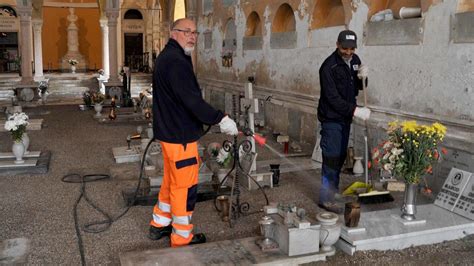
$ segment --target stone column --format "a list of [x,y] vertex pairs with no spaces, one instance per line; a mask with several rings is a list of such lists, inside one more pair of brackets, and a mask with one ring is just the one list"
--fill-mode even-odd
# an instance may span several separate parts
[[40,19],[33,19],[32,22],[33,27],[34,49],[34,54],[35,60],[34,58],[35,69],[34,80],[36,81],[40,81],[44,79],[43,72],[43,68],[42,47],[42,27],[43,21]]
[[196,1],[194,0],[186,0],[186,17],[192,20],[197,24],[197,12]]
[[33,82],[32,71],[32,51],[31,28],[31,20],[32,10],[31,3],[28,5],[21,5],[21,3],[17,7],[17,11],[20,17],[20,40],[21,70],[21,84],[30,84]]
[[[197,22],[197,18],[196,1],[192,0],[187,0],[185,1],[186,5],[186,17],[194,21],[196,25],[196,29],[198,25]],[[196,73],[197,71],[197,44],[199,36],[197,36],[196,39],[195,50],[192,54],[192,59],[194,70]]]
[[110,75],[109,60],[109,29],[107,23],[107,19],[100,19],[100,24],[102,36],[102,61],[104,73],[105,78],[108,79]]
[[108,20],[109,36],[109,66],[110,70],[109,83],[121,83],[118,77],[118,64],[117,33],[117,20],[119,16],[119,8],[106,8],[106,15]]

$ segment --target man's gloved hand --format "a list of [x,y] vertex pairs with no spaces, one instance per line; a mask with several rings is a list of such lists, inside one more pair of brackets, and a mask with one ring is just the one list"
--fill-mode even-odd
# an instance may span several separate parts
[[357,76],[358,76],[359,79],[366,79],[368,76],[369,69],[368,68],[366,65],[362,65],[362,63],[359,67]]
[[230,135],[236,135],[238,134],[238,130],[236,124],[232,119],[227,116],[225,116],[221,121],[219,124],[221,132]]
[[354,112],[354,117],[359,118],[363,120],[368,120],[370,116],[371,112],[369,108],[363,107],[356,107],[355,111]]

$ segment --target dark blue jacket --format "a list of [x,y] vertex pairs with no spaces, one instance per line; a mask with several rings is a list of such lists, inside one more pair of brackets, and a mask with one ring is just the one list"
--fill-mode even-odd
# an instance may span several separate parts
[[201,91],[194,73],[192,63],[191,57],[186,55],[183,48],[175,40],[170,39],[166,46],[155,61],[155,67],[153,77],[153,123],[154,137],[161,141],[172,143],[189,143],[197,140],[203,135],[203,124],[212,125],[219,123],[224,116],[222,112],[215,109],[203,100]]
[[362,81],[357,77],[358,67],[362,63],[356,54],[353,54],[350,68],[338,53],[336,49],[323,63],[319,70],[321,92],[318,107],[318,119],[322,122],[351,122],[356,105],[356,97],[358,94],[358,90],[362,90]]

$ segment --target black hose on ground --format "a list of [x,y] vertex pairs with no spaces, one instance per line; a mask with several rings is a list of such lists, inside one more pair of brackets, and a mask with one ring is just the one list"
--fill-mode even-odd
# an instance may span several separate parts
[[[82,238],[78,218],[77,208],[83,197],[88,204],[105,217],[105,219],[84,224],[82,230],[88,233],[100,233],[109,229],[111,225],[122,217],[128,212],[132,205],[129,205],[124,211],[114,218],[106,212],[98,207],[87,197],[86,190],[86,183],[109,179],[111,176],[104,174],[91,174],[82,176],[76,173],[72,173],[62,177],[61,181],[68,183],[81,183],[80,194],[75,203],[73,209],[73,213],[75,228],[81,260],[81,265],[85,266],[86,263]],[[144,151],[141,163],[140,172],[137,185],[132,202],[135,201],[140,187],[143,174],[146,153],[155,139],[151,139],[147,145]]]

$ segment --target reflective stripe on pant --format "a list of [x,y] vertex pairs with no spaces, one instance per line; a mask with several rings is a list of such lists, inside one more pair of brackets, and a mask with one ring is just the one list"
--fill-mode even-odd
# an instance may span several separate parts
[[346,156],[351,123],[322,122],[321,125],[321,139],[320,143],[323,159],[322,168],[321,187],[319,195],[319,203],[334,202],[334,195],[339,189],[339,176]]
[[164,165],[164,173],[157,204],[154,208],[153,213],[153,218],[151,225],[157,227],[167,226],[171,223],[173,227],[173,231],[170,237],[172,247],[187,245],[191,240],[193,236],[192,232],[193,226],[191,222],[192,215],[197,198],[197,189],[199,166],[198,146],[196,142],[186,144],[186,145],[161,142]]

